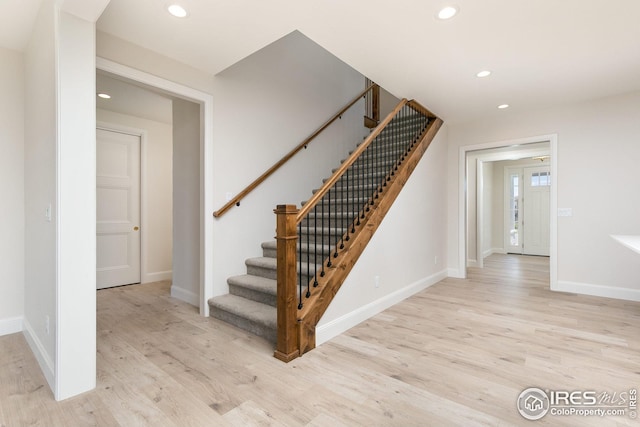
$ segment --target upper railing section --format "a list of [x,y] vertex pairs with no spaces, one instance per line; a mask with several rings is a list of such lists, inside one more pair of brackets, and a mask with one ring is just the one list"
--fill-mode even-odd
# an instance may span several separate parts
[[305,148],[317,137],[334,122],[339,119],[354,105],[363,97],[367,97],[369,93],[377,90],[378,86],[374,83],[372,83],[339,111],[328,120],[308,137],[304,140],[261,175],[234,197],[219,209],[213,213],[214,218],[219,218],[230,209],[234,206],[240,206],[241,200],[254,190],[281,167],[296,155],[300,151]]
[[279,205],[276,210],[277,218],[277,317],[278,335],[275,356],[284,361],[289,361],[315,347],[315,328],[330,303],[423,155],[442,124],[441,120],[415,101],[403,99],[397,106],[353,152],[300,209],[293,205]]

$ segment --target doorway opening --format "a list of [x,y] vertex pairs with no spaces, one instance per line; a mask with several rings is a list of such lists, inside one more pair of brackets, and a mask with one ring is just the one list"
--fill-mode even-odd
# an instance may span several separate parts
[[[552,289],[557,281],[557,217],[553,214],[556,210],[556,196],[557,192],[555,155],[557,151],[557,135],[547,135],[538,137],[460,147],[460,176],[459,203],[463,208],[459,218],[459,262],[461,266],[460,276],[466,277],[466,266],[482,268],[484,258],[495,253],[522,253],[522,249],[514,249],[515,245],[522,248],[522,242],[526,239],[545,250],[535,249],[539,255],[550,256],[550,282]],[[533,226],[528,229],[532,232],[525,238],[526,222],[523,210],[524,174],[524,167],[533,168],[528,170],[529,188],[533,198],[538,197],[538,203],[530,204],[537,209],[536,213],[529,212],[531,219],[538,215],[538,227]],[[510,168],[522,168],[523,174],[510,182],[510,174],[506,171]],[[547,191],[547,201],[532,192],[539,190],[541,181]],[[514,184],[517,184],[517,197],[513,197]],[[535,170],[540,167],[545,170]]]
[[[207,299],[213,295],[211,254],[213,245],[212,232],[213,218],[206,212],[212,212],[211,196],[212,166],[211,158],[212,148],[212,99],[210,95],[98,57],[96,63],[98,75],[105,75],[117,82],[129,85],[129,89],[145,90],[157,97],[165,99],[170,105],[171,125],[170,148],[171,154],[169,167],[155,169],[156,176],[151,178],[149,173],[155,159],[145,152],[152,144],[149,131],[142,129],[142,133],[146,134],[147,144],[142,143],[141,156],[141,218],[138,232],[141,237],[140,259],[142,267],[141,282],[165,280],[167,275],[172,279],[171,295],[199,307],[200,315],[209,316]],[[165,184],[165,194],[160,195],[171,200],[170,225],[165,221],[163,231],[167,235],[167,227],[173,230],[163,244],[168,247],[166,240],[170,240],[171,250],[164,251],[148,239],[154,235],[149,229],[160,216],[167,216],[167,211],[149,203],[149,198],[162,191],[144,191],[154,182],[158,185],[155,179],[163,180],[169,179],[173,191],[168,191]],[[140,126],[120,125],[120,131],[125,133],[140,132]],[[150,269],[151,258],[161,263]],[[131,105],[141,101],[134,97],[126,104]],[[164,254],[150,256],[152,250]],[[120,113],[111,112],[110,119]],[[167,261],[167,251],[171,257]]]

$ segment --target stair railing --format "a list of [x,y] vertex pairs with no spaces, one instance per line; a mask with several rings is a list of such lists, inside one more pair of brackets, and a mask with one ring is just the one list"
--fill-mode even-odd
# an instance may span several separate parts
[[372,83],[340,110],[304,140],[272,166],[219,209],[212,213],[215,218],[220,217],[234,206],[240,206],[240,201],[250,193],[304,148],[305,148],[318,136],[333,123],[340,118],[355,104],[361,99],[378,87],[375,83]]
[[[295,205],[279,205],[275,211],[277,215],[277,316],[278,336],[275,357],[288,362],[315,346],[315,326],[377,227],[368,222],[389,185],[394,184],[394,199],[403,184],[395,185],[396,173],[419,143],[421,152],[412,162],[417,162],[443,122],[416,102],[403,99],[396,107],[334,173],[299,211]],[[369,234],[367,238],[356,238],[364,234]]]
[[[365,98],[365,108],[364,125],[370,129],[374,128],[378,125],[380,118],[380,88],[377,84],[372,90],[366,93]],[[365,87],[368,87],[373,84],[373,81],[368,78],[365,78]]]

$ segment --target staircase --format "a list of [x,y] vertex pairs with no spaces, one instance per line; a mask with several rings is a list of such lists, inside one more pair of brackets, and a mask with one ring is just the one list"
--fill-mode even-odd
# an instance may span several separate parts
[[[310,295],[308,284],[315,282],[329,265],[345,235],[355,231],[357,225],[364,218],[388,179],[390,172],[398,161],[398,148],[402,148],[407,142],[417,138],[416,129],[423,133],[427,126],[428,116],[414,112],[393,118],[380,132],[371,145],[349,168],[349,172],[341,177],[309,214],[298,226],[297,265],[298,296],[301,306],[305,295],[301,298],[300,293]],[[246,259],[247,274],[228,278],[229,294],[212,298],[209,302],[211,316],[263,337],[275,344],[277,339],[277,312],[276,308],[277,294],[277,261],[276,240],[262,243],[263,257]]]

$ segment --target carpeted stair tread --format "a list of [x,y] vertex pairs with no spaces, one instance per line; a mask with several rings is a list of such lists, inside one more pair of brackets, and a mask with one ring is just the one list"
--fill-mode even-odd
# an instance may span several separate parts
[[[302,252],[312,251],[313,252],[320,252],[327,253],[334,247],[331,245],[322,245],[318,243],[310,243],[308,246],[307,243],[302,243]],[[277,241],[262,242],[262,247],[263,251],[269,251],[266,253],[275,253],[277,250]],[[296,246],[296,251],[300,250],[300,242]]]
[[275,279],[253,274],[248,274],[244,275],[234,276],[227,279],[230,294],[250,300],[276,307],[277,303],[277,283]]
[[[257,257],[253,258],[249,258],[244,262],[247,267],[247,271],[249,275],[257,275],[275,280],[277,277],[277,259],[270,257]],[[302,271],[302,275],[311,276],[318,270],[322,268],[322,265],[317,265],[313,264],[308,266],[306,263],[303,263],[298,266],[298,272]]]
[[277,312],[275,307],[230,294],[210,298],[209,303],[211,310],[211,315],[216,318],[222,320],[254,334],[261,336],[273,342],[276,340],[277,316]]

